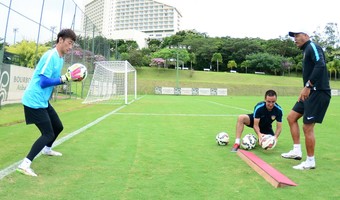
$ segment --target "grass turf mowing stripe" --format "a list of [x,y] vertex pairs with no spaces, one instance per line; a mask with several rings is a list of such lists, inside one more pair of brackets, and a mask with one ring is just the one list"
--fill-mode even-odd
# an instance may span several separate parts
[[231,117],[238,116],[240,115],[238,114],[170,114],[152,113],[115,113],[115,115],[134,115],[139,116],[137,115],[150,116],[183,116],[200,117],[228,117],[233,116]]

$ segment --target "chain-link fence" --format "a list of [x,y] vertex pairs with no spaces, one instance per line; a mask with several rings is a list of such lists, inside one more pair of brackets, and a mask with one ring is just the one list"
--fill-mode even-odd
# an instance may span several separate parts
[[[83,0],[20,0],[0,0],[0,78],[0,104],[8,100],[11,87],[9,86],[14,80],[17,72],[10,69],[12,65],[33,68],[45,51],[53,47],[57,38],[56,37],[59,31],[64,28],[71,28],[77,35],[77,41],[71,53],[65,56],[65,61],[64,70],[74,63],[81,63],[87,66],[89,73],[88,80],[79,85],[66,85],[58,87],[56,91],[59,93],[64,93],[72,97],[74,96],[83,98],[86,93],[86,88],[89,84],[95,61],[110,60],[110,42],[103,37],[100,30],[96,27],[89,17],[84,15]],[[26,80],[31,78],[27,76],[27,78],[19,77]],[[22,85],[21,89],[26,87]],[[24,84],[22,80],[20,84]]]

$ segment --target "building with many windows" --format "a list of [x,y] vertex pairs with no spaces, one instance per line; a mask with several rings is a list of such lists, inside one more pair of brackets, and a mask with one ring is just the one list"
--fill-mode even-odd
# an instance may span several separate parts
[[113,39],[134,39],[139,45],[141,47],[146,46],[138,42],[145,38],[159,39],[173,35],[181,29],[181,19],[182,17],[180,13],[175,7],[153,0],[94,0],[85,4],[85,18],[83,25],[85,30],[92,31],[94,28],[108,38]]

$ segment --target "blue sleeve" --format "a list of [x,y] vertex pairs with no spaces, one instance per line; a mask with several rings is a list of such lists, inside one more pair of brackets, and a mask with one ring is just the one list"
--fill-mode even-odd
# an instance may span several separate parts
[[282,108],[277,104],[274,105],[274,107],[278,109],[277,113],[278,111],[278,114],[276,118],[277,123],[278,122],[282,122],[283,112]]
[[61,80],[59,79],[61,78],[49,78],[41,74],[40,76],[39,74],[40,78],[40,84],[41,88],[45,88],[50,86],[54,86],[62,84]]

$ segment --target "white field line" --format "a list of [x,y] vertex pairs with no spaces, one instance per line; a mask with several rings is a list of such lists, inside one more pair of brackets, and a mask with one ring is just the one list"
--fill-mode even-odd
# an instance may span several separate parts
[[[120,107],[101,117],[92,122],[77,130],[55,141],[54,145],[53,145],[54,147],[59,145],[82,132],[94,125],[98,123],[106,118],[111,115],[126,107],[126,105],[124,105]],[[2,179],[16,170],[17,166],[23,161],[21,160],[19,160],[6,168],[1,170],[0,173],[0,180]],[[36,158],[40,156],[41,154],[39,153],[36,157]]]
[[232,106],[227,105],[219,103],[212,101],[207,101],[207,102],[218,105],[225,107],[227,107],[239,110],[245,111],[249,113],[253,112],[253,110],[250,110],[238,107]]

